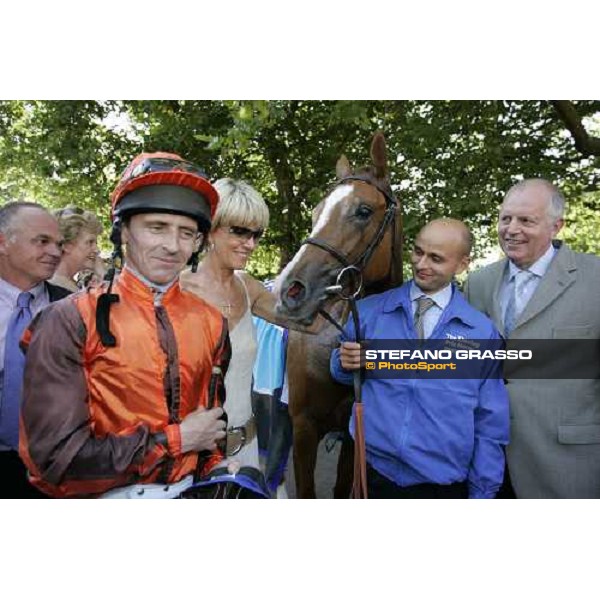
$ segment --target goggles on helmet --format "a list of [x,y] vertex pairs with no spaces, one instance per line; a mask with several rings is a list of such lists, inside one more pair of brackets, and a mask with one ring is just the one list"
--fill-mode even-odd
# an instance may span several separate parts
[[175,154],[161,152],[140,154],[128,165],[111,197],[113,218],[141,212],[169,212],[186,215],[198,221],[201,230],[208,230],[218,202],[218,193],[209,181],[205,172],[199,167]]
[[178,159],[162,157],[146,157],[141,162],[134,166],[128,178],[133,179],[147,173],[170,172],[181,171],[194,174],[208,181],[208,175],[199,167],[190,162],[183,159]]

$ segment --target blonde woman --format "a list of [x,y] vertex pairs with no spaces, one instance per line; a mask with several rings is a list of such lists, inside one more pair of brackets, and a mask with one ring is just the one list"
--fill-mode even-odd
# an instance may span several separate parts
[[69,206],[54,212],[58,220],[60,232],[63,240],[63,252],[60,263],[50,283],[60,286],[74,292],[79,290],[74,277],[83,270],[96,270],[98,254],[97,238],[102,233],[102,227],[97,217],[92,213],[75,206]]
[[226,178],[217,181],[214,185],[219,194],[219,203],[208,238],[207,250],[195,273],[187,271],[181,275],[181,287],[194,293],[218,308],[228,321],[232,355],[225,381],[227,398],[226,409],[230,431],[228,435],[228,451],[241,465],[259,468],[259,457],[255,423],[251,406],[251,394],[252,372],[257,350],[256,334],[252,319],[253,314],[273,321],[274,298],[261,283],[243,271],[270,221],[268,207],[258,192],[245,182]]

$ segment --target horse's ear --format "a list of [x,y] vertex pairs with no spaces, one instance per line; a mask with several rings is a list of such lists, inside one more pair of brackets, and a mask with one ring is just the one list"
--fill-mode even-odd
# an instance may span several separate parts
[[351,175],[352,173],[351,167],[349,162],[345,155],[342,155],[338,160],[336,166],[336,174],[338,179],[343,179]]
[[384,135],[380,130],[374,135],[371,147],[371,157],[373,165],[375,169],[375,176],[379,179],[386,179],[388,174],[387,161],[387,149]]

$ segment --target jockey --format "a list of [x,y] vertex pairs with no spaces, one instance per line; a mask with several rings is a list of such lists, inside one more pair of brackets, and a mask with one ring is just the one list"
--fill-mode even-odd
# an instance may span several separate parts
[[218,194],[200,168],[176,155],[161,152],[139,155],[129,165],[112,195],[114,262],[118,268],[124,257],[124,266],[115,277],[114,267],[104,285],[69,297],[50,306],[34,320],[22,339],[27,351],[21,425],[20,453],[29,470],[31,483],[52,497],[175,498],[192,485],[195,477],[206,475],[224,460],[219,445],[225,437],[223,378],[229,362],[230,349],[227,322],[215,308],[179,287],[179,273],[186,264],[195,265],[218,202]]

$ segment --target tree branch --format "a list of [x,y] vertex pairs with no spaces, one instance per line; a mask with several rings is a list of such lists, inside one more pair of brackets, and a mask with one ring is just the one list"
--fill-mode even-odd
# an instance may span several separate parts
[[551,101],[551,103],[563,123],[573,136],[575,146],[579,152],[585,156],[600,156],[600,138],[596,137],[590,136],[583,125],[582,120],[574,104],[570,101]]

